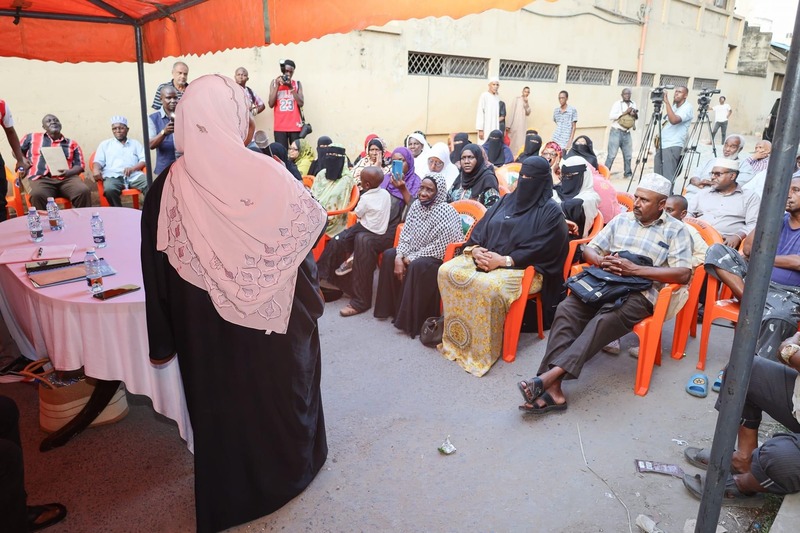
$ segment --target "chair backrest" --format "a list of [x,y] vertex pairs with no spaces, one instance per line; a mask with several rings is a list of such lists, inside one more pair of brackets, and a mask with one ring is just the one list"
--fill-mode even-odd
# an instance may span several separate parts
[[563,272],[563,276],[565,280],[569,277],[571,269],[575,260],[575,256],[579,245],[590,242],[592,238],[598,234],[604,225],[602,214],[598,212],[593,222],[593,224],[587,237],[573,240],[569,242],[568,254],[564,264]]
[[620,205],[625,207],[628,212],[632,212],[634,207],[634,199],[632,195],[628,193],[622,192],[617,192],[617,201]]
[[688,224],[691,224],[698,232],[709,247],[713,244],[720,244],[724,242],[723,238],[716,229],[706,222],[701,220],[689,217],[685,217],[683,221]]
[[[508,190],[506,192],[513,190],[519,175],[521,168],[521,163],[515,163],[509,163],[495,169],[495,173],[499,183],[500,187],[504,187]],[[505,194],[501,190],[501,196]]]
[[314,176],[312,175],[304,175],[302,179],[303,179],[303,183],[305,187],[309,189],[313,186],[314,180]]
[[6,166],[4,168],[5,174],[5,178],[8,183],[8,190],[12,193],[6,197],[8,207],[13,207],[17,217],[25,215],[21,191],[17,185],[17,176]]
[[328,216],[332,216],[339,215],[352,211],[356,206],[358,202],[360,195],[359,190],[357,185],[354,185],[351,191],[350,201],[346,207],[342,209],[338,210],[328,211]]
[[611,178],[610,177],[610,170],[605,165],[601,164],[599,164],[598,172],[604,177],[607,179]]
[[110,207],[110,205],[104,194],[104,185],[103,180],[95,180],[93,172],[93,165],[96,154],[96,152],[92,152],[89,158],[88,162],[88,166],[85,170],[85,175],[92,176],[92,180],[96,185],[98,192],[99,200],[101,207]]
[[498,188],[499,196],[502,197],[509,193],[510,192],[509,188],[502,185],[499,185],[499,190]]
[[450,205],[456,209],[460,216],[462,221],[462,230],[464,234],[465,241],[469,236],[476,223],[482,218],[486,211],[486,208],[480,203],[474,200],[459,200],[451,203]]

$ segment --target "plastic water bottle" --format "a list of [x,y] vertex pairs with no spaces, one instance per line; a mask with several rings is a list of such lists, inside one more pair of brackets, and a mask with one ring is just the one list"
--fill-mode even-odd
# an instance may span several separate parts
[[89,248],[86,253],[84,261],[87,283],[89,288],[89,292],[93,294],[102,292],[103,288],[100,261],[95,252],[95,248]]
[[43,229],[40,217],[37,211],[34,207],[30,207],[27,217],[27,223],[31,239],[35,242],[39,242],[43,241]]
[[48,197],[46,209],[47,209],[50,231],[58,231],[62,229],[64,225],[59,210],[58,206],[55,202],[55,199],[52,197]]
[[128,176],[123,176],[123,181],[125,191],[130,189],[130,181]]
[[100,216],[99,212],[94,212],[91,219],[91,227],[93,242],[96,248],[102,248],[106,247],[106,242],[103,222]]

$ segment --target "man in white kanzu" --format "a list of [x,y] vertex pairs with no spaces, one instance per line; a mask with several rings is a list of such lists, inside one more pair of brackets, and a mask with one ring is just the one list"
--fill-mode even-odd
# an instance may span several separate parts
[[481,94],[478,104],[476,119],[476,128],[479,140],[482,144],[488,137],[488,133],[500,128],[500,99],[498,94],[499,86],[499,79],[493,76],[489,81],[488,90]]
[[728,120],[732,112],[731,106],[726,103],[726,96],[719,96],[719,105],[713,106],[714,118],[714,122],[711,134],[712,138],[712,142],[715,142],[715,138],[717,131],[721,129],[722,132],[721,139],[726,139]]

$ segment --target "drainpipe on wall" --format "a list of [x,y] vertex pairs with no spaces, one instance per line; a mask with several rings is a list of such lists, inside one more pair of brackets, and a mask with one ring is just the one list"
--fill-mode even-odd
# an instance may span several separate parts
[[638,53],[637,68],[636,85],[641,87],[641,82],[645,49],[646,39],[650,13],[652,5],[652,0],[648,0],[646,4],[641,32],[639,52]]

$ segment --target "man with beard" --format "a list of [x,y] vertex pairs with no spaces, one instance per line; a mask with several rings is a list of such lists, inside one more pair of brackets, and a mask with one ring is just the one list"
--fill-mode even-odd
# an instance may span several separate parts
[[[698,166],[692,171],[690,180],[686,187],[685,195],[687,199],[701,190],[712,185],[710,174],[713,168],[715,158],[711,157],[703,166]],[[743,176],[741,172],[741,161],[739,156],[745,146],[745,139],[740,135],[736,134],[732,134],[726,138],[722,150],[722,158],[737,161],[740,167],[740,173],[736,180],[741,186],[752,178],[752,174],[747,177]]]
[[[37,210],[46,210],[47,197],[67,197],[74,207],[91,207],[91,192],[79,176],[84,170],[84,159],[82,151],[77,142],[64,137],[62,133],[62,126],[58,118],[52,114],[44,115],[42,122],[43,133],[31,133],[26,135],[20,145],[23,153],[31,163],[31,167],[28,173],[30,180],[30,201]],[[68,168],[51,168],[42,155],[41,149],[47,147],[60,147],[64,154]]]

